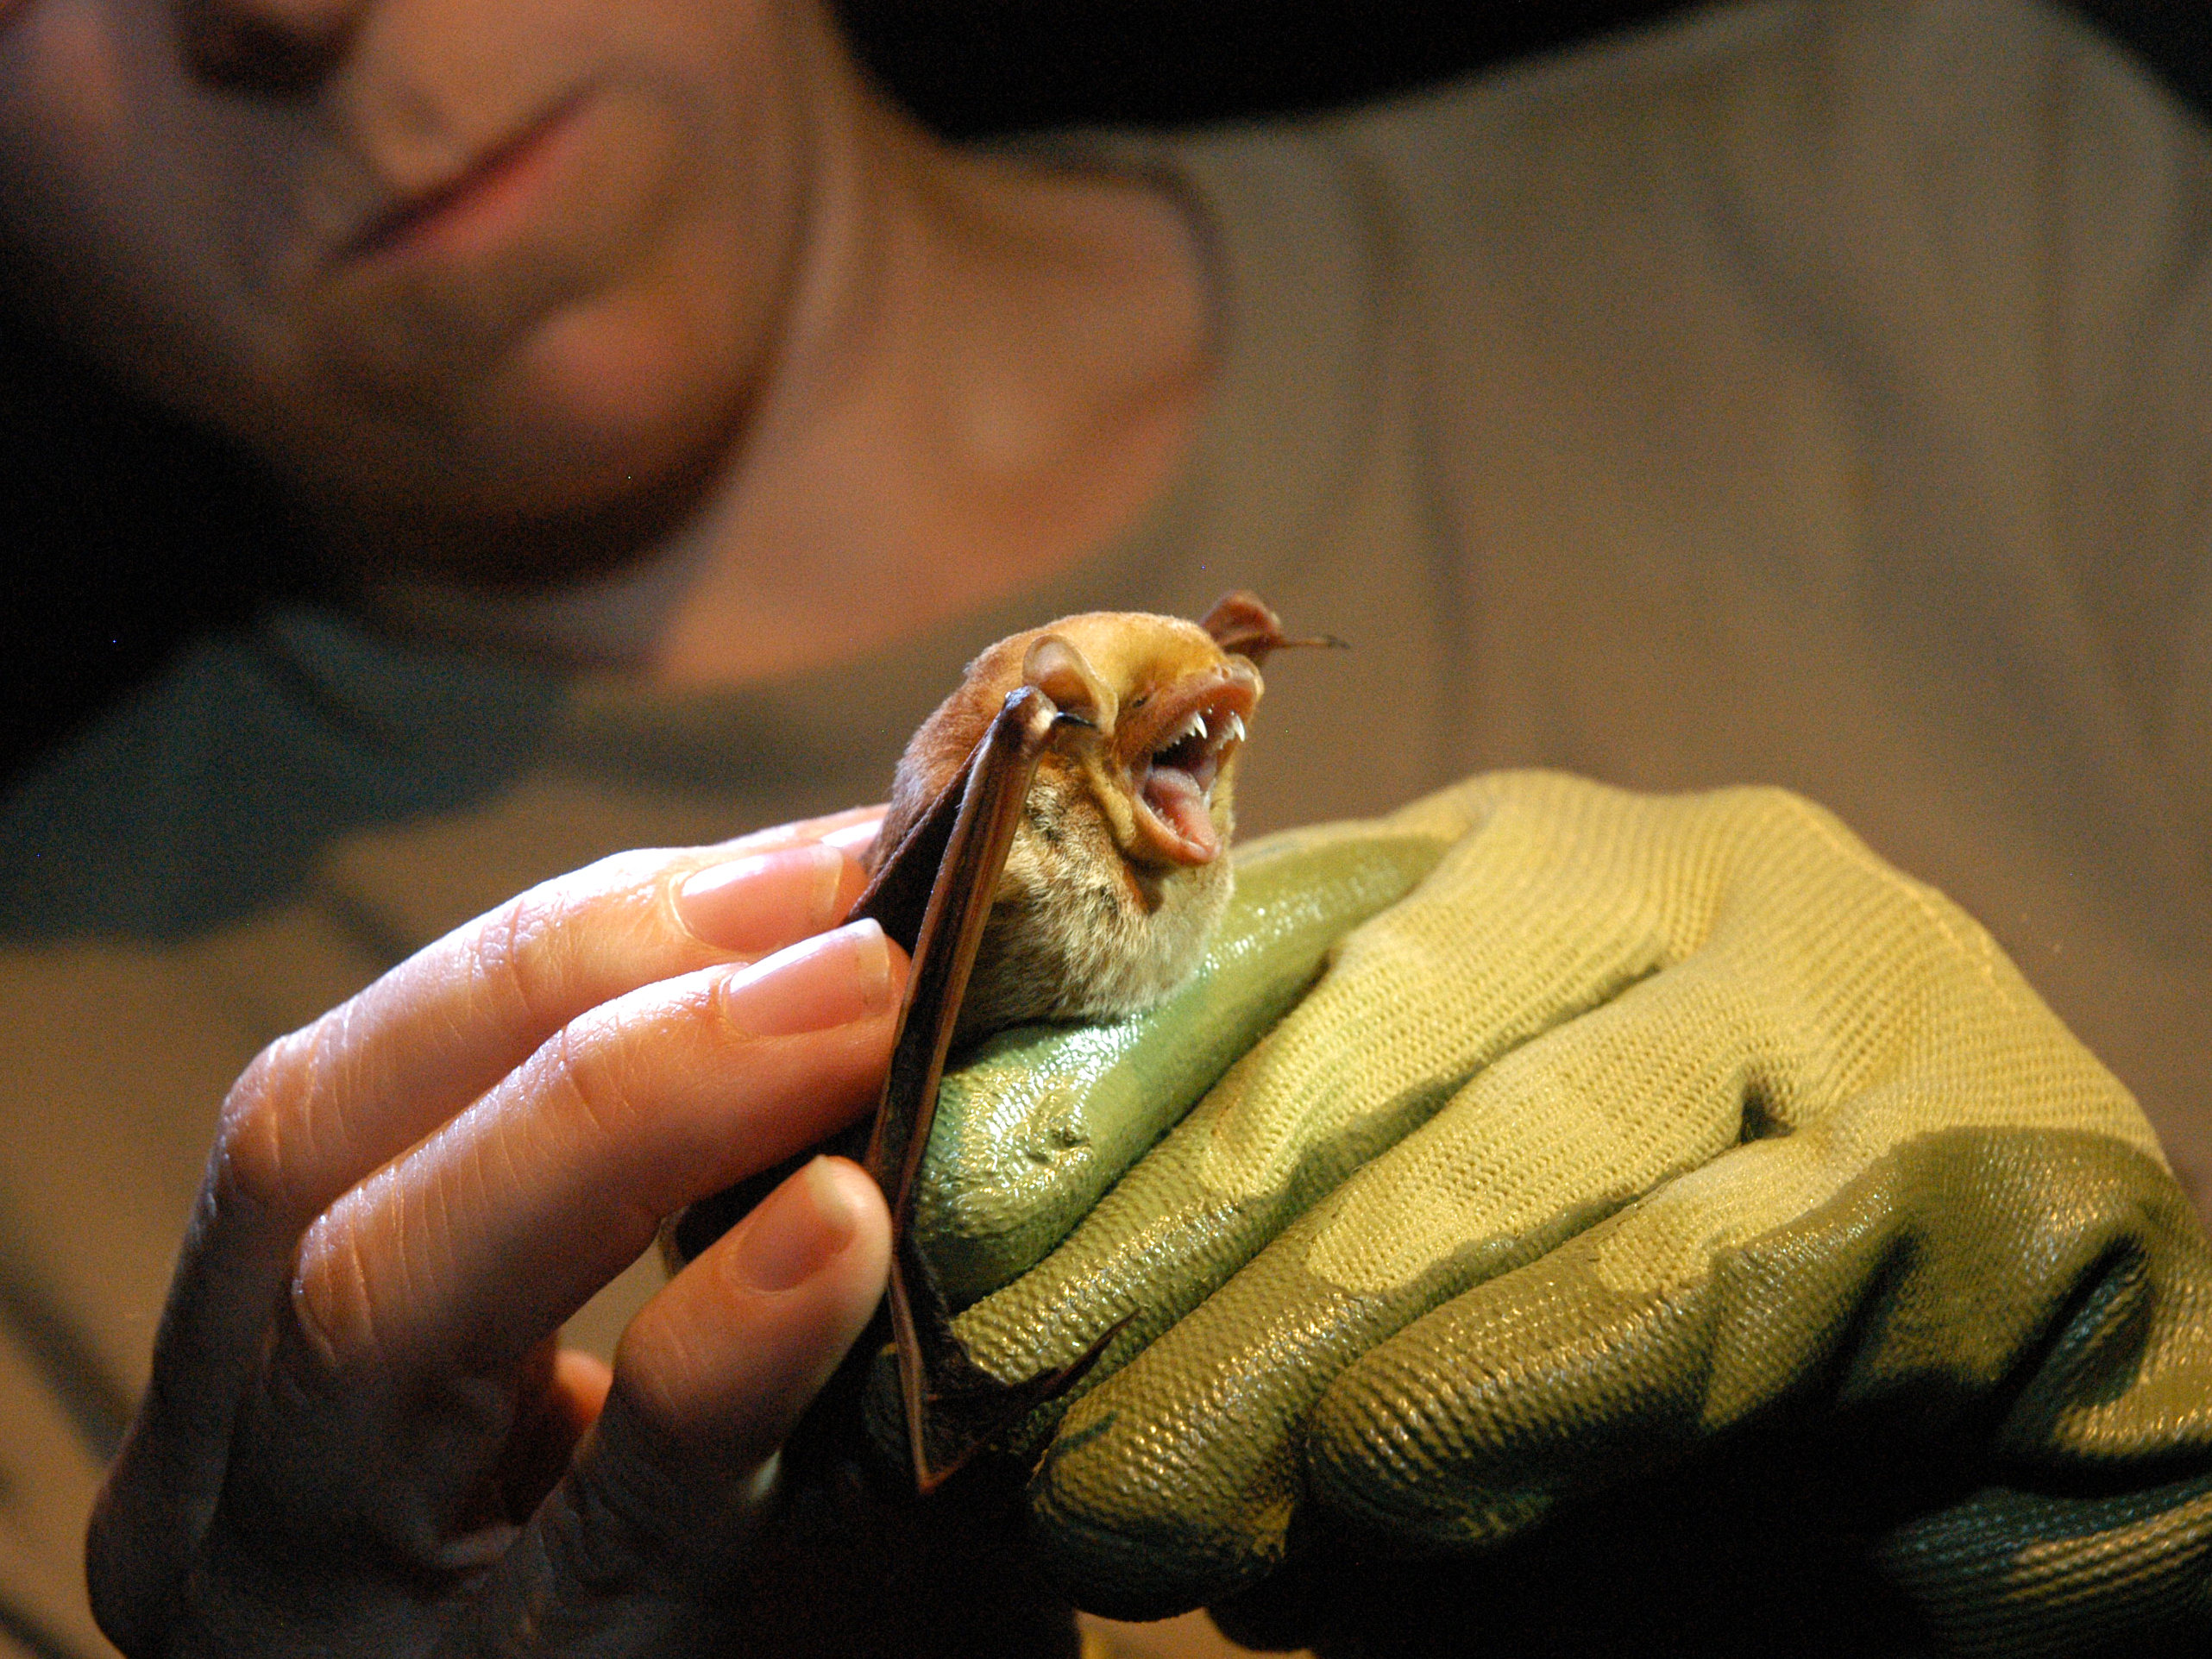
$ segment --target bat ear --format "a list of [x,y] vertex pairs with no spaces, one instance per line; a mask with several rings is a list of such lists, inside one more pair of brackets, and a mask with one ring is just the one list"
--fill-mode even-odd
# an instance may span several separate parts
[[1063,713],[1077,717],[1106,734],[1113,731],[1118,713],[1118,699],[1078,647],[1062,635],[1046,633],[1031,643],[1024,657],[1023,682],[1042,691]]
[[1293,647],[1342,648],[1344,642],[1329,636],[1295,638],[1285,637],[1279,617],[1260,598],[1247,590],[1235,590],[1222,595],[1199,624],[1222,651],[1246,657],[1256,665],[1263,665],[1270,651]]

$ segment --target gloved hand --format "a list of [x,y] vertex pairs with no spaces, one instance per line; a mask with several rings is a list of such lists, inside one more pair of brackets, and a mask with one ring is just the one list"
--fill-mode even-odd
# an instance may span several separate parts
[[[1009,1035],[986,1050],[942,1103],[921,1216],[925,1244],[968,1297],[958,1329],[982,1363],[1009,1379],[1063,1363],[1119,1317],[1135,1316],[1050,1435],[1029,1490],[1036,1537],[1079,1606],[1139,1618],[1216,1602],[1266,1580],[1296,1542],[1417,1555],[1483,1551],[1651,1470],[1694,1471],[1742,1436],[1856,1419],[1883,1442],[1964,1457],[1976,1491],[1880,1534],[1873,1560],[1945,1645],[2015,1654],[2080,1651],[2212,1624],[2212,1253],[2131,1097],[2052,1015],[1978,926],[1939,895],[1888,868],[1819,808],[1771,789],[1642,798],[1554,774],[1479,777],[1384,820],[1265,843],[1239,865],[1243,903],[1197,983],[1132,1029]],[[1080,1178],[1046,1204],[1072,1213],[1114,1177],[1091,1153],[1116,1134],[1117,1101],[1172,1115],[1197,1091],[1226,1020],[1217,979],[1283,953],[1262,1024],[1325,936],[1417,880],[1411,894],[1342,935],[1322,977],[1046,1257],[1015,1222],[1062,1165]]]

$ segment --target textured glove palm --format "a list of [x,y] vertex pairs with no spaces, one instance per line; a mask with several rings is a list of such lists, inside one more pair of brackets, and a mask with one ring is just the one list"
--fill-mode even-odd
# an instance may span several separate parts
[[[1293,1536],[1430,1554],[1490,1548],[1640,1471],[1680,1465],[1747,1424],[1874,1409],[1932,1445],[1970,1430],[1985,1489],[1882,1537],[1876,1562],[1948,1644],[2019,1653],[2127,1642],[2212,1614],[2212,1257],[2133,1101],[2055,1020],[1970,918],[1882,864],[1819,808],[1775,790],[1641,798],[1552,774],[1480,777],[1383,820],[1279,839],[1242,866],[1246,904],[1198,985],[1112,1040],[1016,1034],[984,1057],[933,1139],[925,1238],[972,1294],[959,1329],[982,1362],[1011,1378],[1063,1362],[1118,1317],[1135,1317],[1053,1434],[1030,1490],[1041,1544],[1078,1602],[1125,1617],[1159,1616],[1244,1591],[1279,1567]],[[1076,1171],[1053,1213],[1078,1209],[1119,1166],[1096,1148],[1141,1139],[1203,1085],[1188,1056],[1247,1044],[1289,997],[1222,992],[1303,918],[1303,943],[1275,979],[1304,978],[1331,932],[1387,903],[1337,941],[1323,976],[1037,1266],[1035,1172]]]

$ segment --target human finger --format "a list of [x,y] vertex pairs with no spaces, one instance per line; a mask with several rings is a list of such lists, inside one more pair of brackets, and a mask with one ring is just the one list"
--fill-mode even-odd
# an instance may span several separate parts
[[756,958],[836,923],[865,881],[857,864],[833,847],[789,839],[770,845],[620,854],[529,890],[415,954],[349,1002],[265,1052],[224,1111],[223,1149],[254,1190],[272,1192],[292,1213],[311,1215],[475,1099],[580,1014],[637,988],[724,961]]
[[[104,1486],[90,1542],[89,1568],[99,1600],[118,1618],[160,1603],[213,1511],[242,1392],[264,1350],[263,1335],[305,1226],[324,1204],[519,1061],[564,1018],[637,985],[799,936],[835,919],[863,881],[849,857],[814,838],[852,834],[873,822],[866,810],[814,825],[787,826],[719,848],[623,855],[537,889],[431,946],[336,1011],[263,1052],[229,1097],[156,1342],[153,1384]],[[682,884],[701,873],[707,896],[687,904]]]
[[587,1014],[468,1111],[334,1204],[304,1239],[276,1364],[281,1383],[258,1408],[250,1455],[270,1461],[269,1490],[296,1494],[301,1515],[354,1505],[382,1517],[398,1549],[444,1537],[449,1517],[484,1482],[506,1425],[482,1426],[482,1379],[496,1388],[587,1298],[645,1249],[663,1215],[813,1144],[863,1110],[881,1083],[903,963],[876,924],[864,921],[804,942],[747,969],[714,969],[642,990]]
[[776,1450],[873,1314],[888,1274],[890,1222],[879,1191],[858,1167],[841,1159],[814,1159],[677,1276],[633,1321],[618,1351],[612,1391],[573,1467],[481,1587],[456,1651],[539,1651],[595,1642],[609,1650],[704,1650],[713,1642],[716,1610],[726,1607],[738,1555],[774,1494]]
[[437,1133],[340,1197],[306,1234],[293,1292],[300,1321],[335,1373],[363,1367],[382,1373],[450,1362],[492,1369],[511,1363],[646,1247],[665,1214],[798,1152],[860,1115],[878,1088],[906,964],[877,923],[866,920],[801,942],[751,966],[710,969],[644,988],[585,1013]]
[[531,1515],[569,1468],[576,1448],[600,1416],[612,1384],[611,1368],[595,1354],[562,1347],[550,1339],[537,1387],[521,1400],[514,1428],[500,1453],[483,1496],[487,1509],[517,1522]]

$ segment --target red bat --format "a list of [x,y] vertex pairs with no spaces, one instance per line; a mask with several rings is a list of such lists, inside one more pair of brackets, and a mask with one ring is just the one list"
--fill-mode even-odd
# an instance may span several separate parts
[[[971,663],[961,687],[920,726],[898,764],[889,811],[867,859],[873,877],[847,920],[872,916],[912,954],[913,970],[865,1161],[889,1197],[895,1240],[889,1300],[916,1487],[932,1492],[999,1431],[1078,1381],[1121,1327],[1116,1325],[1067,1368],[1009,1386],[976,1366],[952,1330],[950,1309],[913,1236],[913,1202],[947,1052],[993,1029],[1028,1021],[1111,1019],[1165,997],[1193,970],[1229,896],[1234,776],[1246,725],[1263,692],[1259,667],[1274,649],[1342,642],[1285,638],[1275,614],[1254,594],[1228,594],[1200,623],[1140,613],[1090,613],[999,641]],[[697,1254],[738,1211],[711,1200],[682,1217],[671,1234],[679,1259]]]

